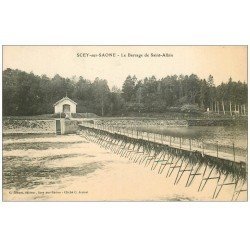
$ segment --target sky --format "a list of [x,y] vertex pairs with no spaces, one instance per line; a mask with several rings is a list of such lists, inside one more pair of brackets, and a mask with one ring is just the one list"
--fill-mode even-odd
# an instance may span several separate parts
[[[115,85],[120,88],[128,75],[136,75],[137,79],[141,79],[154,75],[157,79],[170,75],[184,75],[197,74],[198,77],[207,79],[210,74],[214,76],[214,81],[216,85],[226,81],[231,77],[236,81],[243,81],[247,82],[247,46],[3,46],[3,69],[9,68],[22,70],[28,72],[32,72],[37,75],[41,75],[45,74],[52,78],[56,73],[64,77],[81,76],[92,81],[97,77],[107,80],[110,87]],[[165,57],[153,57],[152,54],[169,55]],[[107,53],[113,53],[112,57],[106,57],[101,55]],[[98,55],[90,58],[90,54]],[[84,57],[83,55],[89,53],[89,55]],[[143,55],[140,57],[136,56]]]

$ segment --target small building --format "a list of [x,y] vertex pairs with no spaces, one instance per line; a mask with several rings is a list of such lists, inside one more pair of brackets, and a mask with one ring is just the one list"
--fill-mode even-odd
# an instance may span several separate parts
[[63,98],[58,101],[54,104],[54,113],[64,113],[70,117],[72,113],[76,113],[76,109],[77,103],[72,100],[66,96],[66,97]]

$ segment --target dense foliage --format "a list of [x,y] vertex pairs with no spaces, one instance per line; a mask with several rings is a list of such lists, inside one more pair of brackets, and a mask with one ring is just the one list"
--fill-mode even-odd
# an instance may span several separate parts
[[128,109],[139,109],[142,111],[150,111],[163,112],[167,110],[178,111],[187,111],[191,107],[194,112],[195,108],[200,111],[209,109],[215,111],[223,109],[222,104],[225,110],[229,111],[230,101],[232,109],[233,109],[235,105],[242,105],[247,104],[247,83],[235,82],[230,78],[228,83],[221,83],[217,88],[214,84],[213,77],[210,75],[207,80],[205,79],[199,79],[197,75],[193,74],[189,76],[177,75],[170,76],[157,80],[154,76],[137,81],[136,77],[128,76],[124,83],[122,88],[126,105]]
[[207,80],[198,78],[198,76],[193,74],[189,76],[178,75],[168,76],[161,79],[157,79],[153,76],[139,81],[135,76],[128,76],[125,80],[122,87],[122,91],[115,87],[110,90],[107,81],[102,79],[97,78],[92,82],[82,77],[76,78],[64,78],[57,74],[52,79],[45,75],[39,76],[19,70],[7,69],[3,71],[3,115],[36,115],[40,114],[53,113],[53,104],[66,95],[78,103],[77,110],[78,113],[95,113],[99,115],[121,115],[129,111],[140,112],[152,112],[181,111],[186,112],[191,105],[193,110],[202,111],[208,109],[213,110],[217,109],[222,110],[222,104],[225,110],[229,110],[230,102],[233,108],[236,105],[242,105],[247,104],[247,83],[235,82],[230,78],[227,83],[222,83],[216,87],[211,74]]

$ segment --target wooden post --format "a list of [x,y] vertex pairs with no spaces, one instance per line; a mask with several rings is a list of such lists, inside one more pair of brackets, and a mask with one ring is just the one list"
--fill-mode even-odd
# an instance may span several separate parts
[[170,147],[171,145],[171,135],[170,137]]
[[180,149],[181,147],[181,136],[180,138]]
[[189,144],[190,148],[189,146],[191,152],[191,139],[189,139]]
[[231,101],[230,102],[230,114],[232,117],[232,112]]

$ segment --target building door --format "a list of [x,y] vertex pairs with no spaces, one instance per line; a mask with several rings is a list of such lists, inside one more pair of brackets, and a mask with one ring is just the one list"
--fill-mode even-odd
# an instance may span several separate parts
[[60,136],[61,132],[61,123],[60,119],[57,119],[56,122],[56,134],[59,134]]

